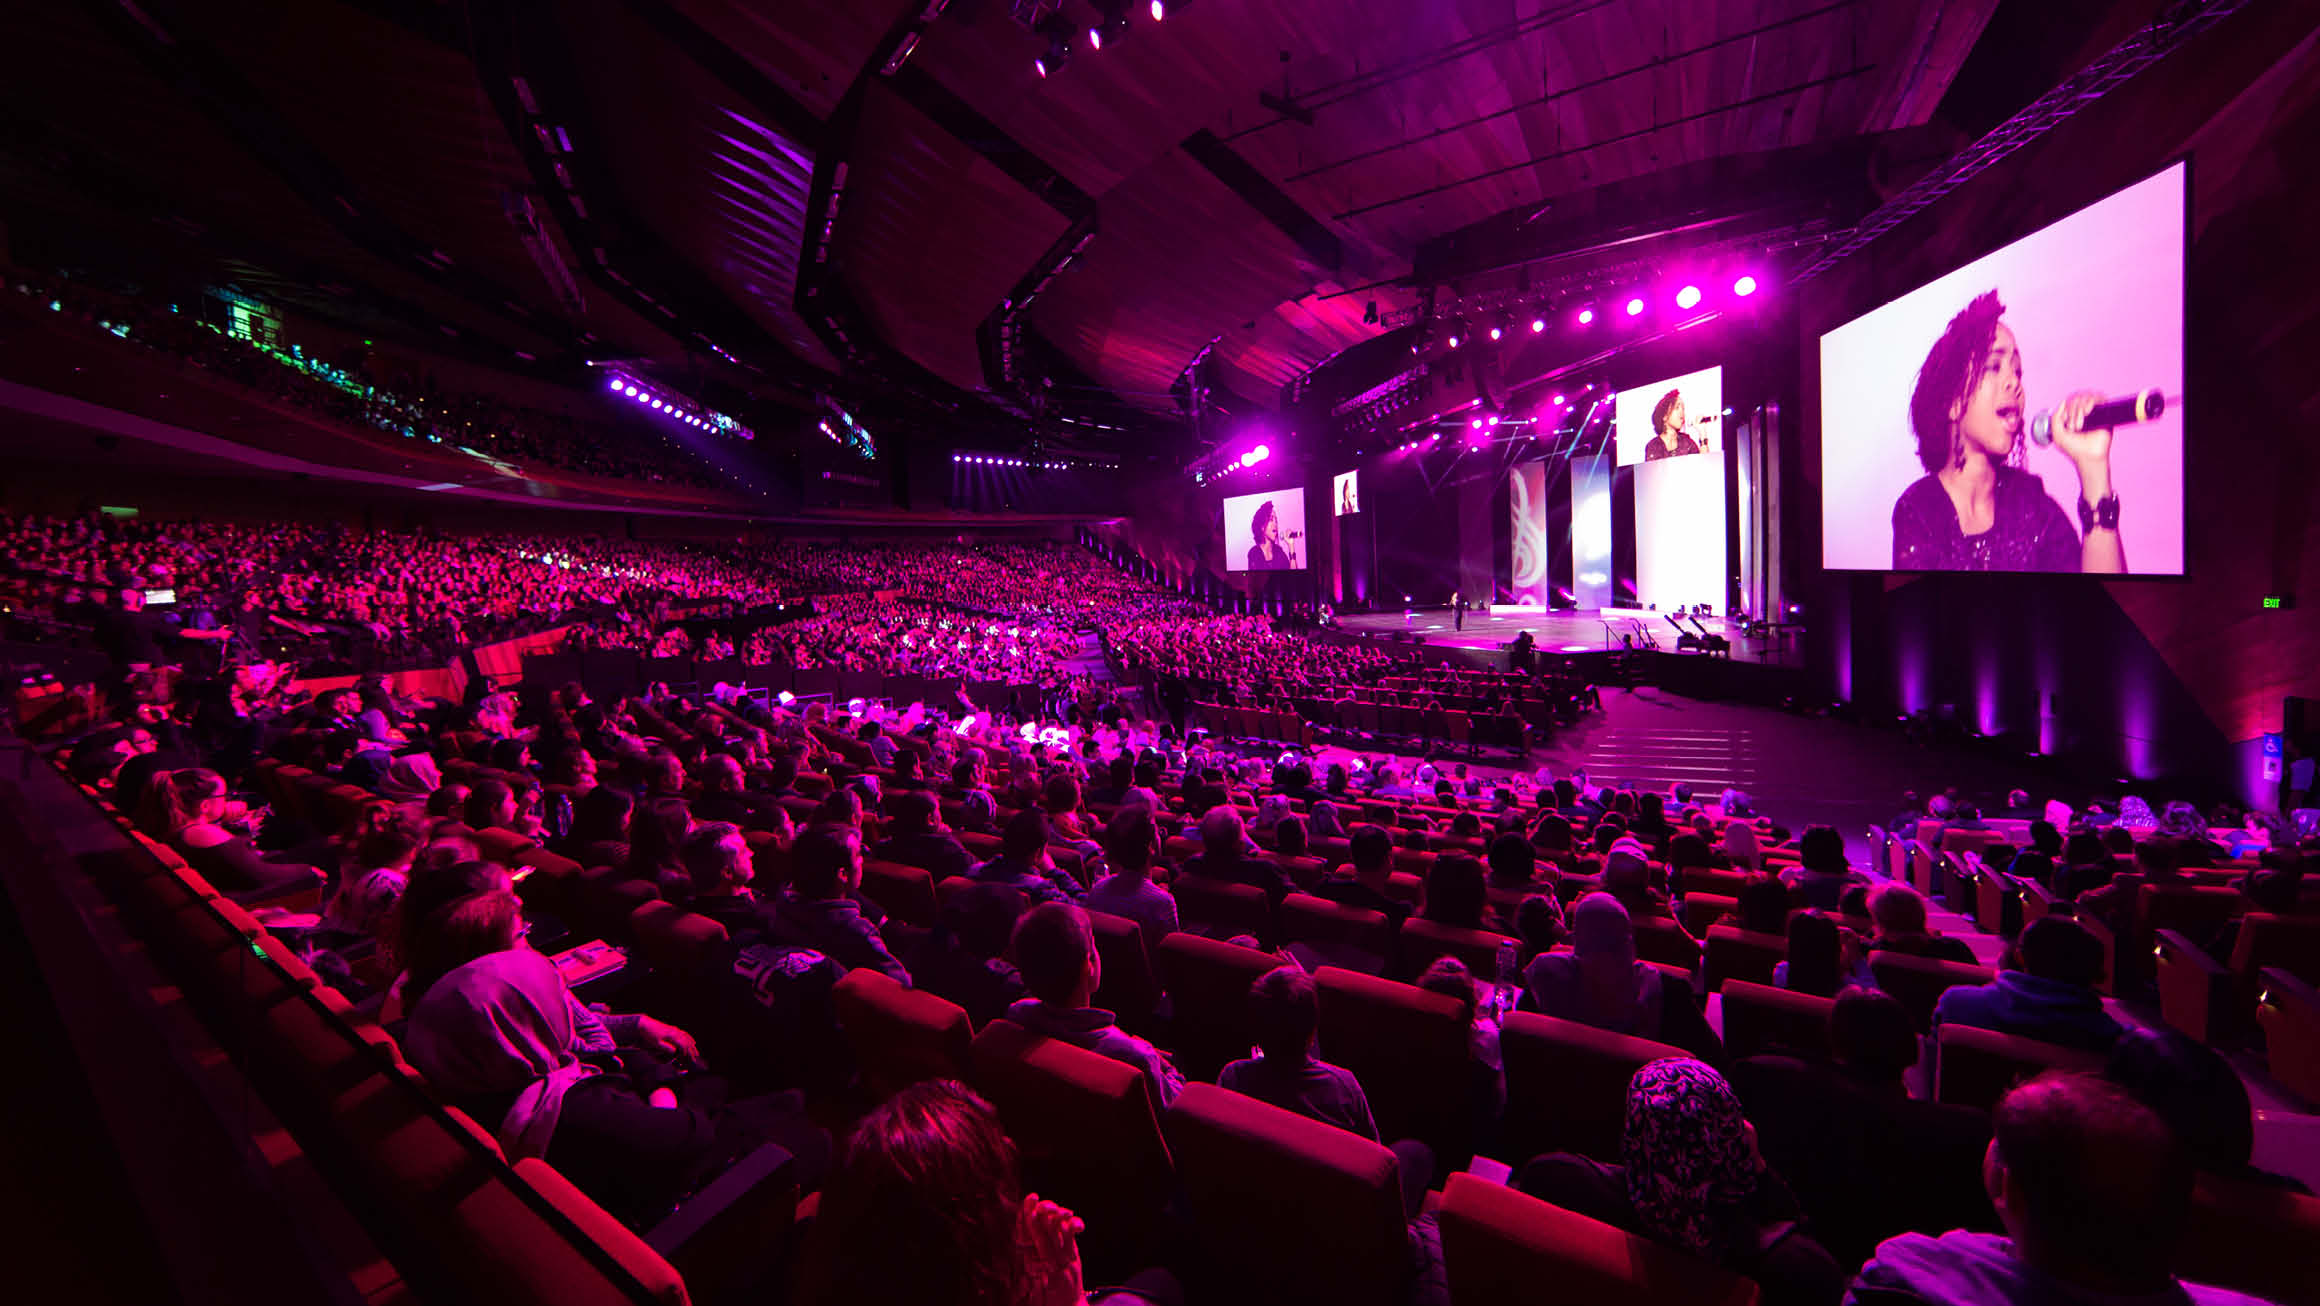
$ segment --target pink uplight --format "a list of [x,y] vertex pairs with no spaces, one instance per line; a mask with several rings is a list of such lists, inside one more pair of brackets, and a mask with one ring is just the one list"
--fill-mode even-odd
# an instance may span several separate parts
[[1752,275],[1743,275],[1736,280],[1733,285],[1733,293],[1740,297],[1746,297],[1753,294],[1758,289],[1758,283]]
[[1701,300],[1702,294],[1698,287],[1694,285],[1686,285],[1680,289],[1676,296],[1676,303],[1680,309],[1688,310],[1697,306]]
[[1640,298],[1632,298],[1627,302],[1626,309],[1627,315],[1632,316],[1640,315],[1644,308],[1644,301]]

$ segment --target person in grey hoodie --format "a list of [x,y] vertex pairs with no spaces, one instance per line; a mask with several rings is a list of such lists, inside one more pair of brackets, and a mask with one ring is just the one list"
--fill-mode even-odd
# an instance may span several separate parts
[[1936,1237],[1911,1232],[1885,1241],[1858,1273],[1846,1293],[1846,1306],[2252,1306],[2261,1300],[2231,1290],[2178,1280],[2169,1269],[2190,1211],[2195,1171],[2189,1157],[2157,1116],[2116,1086],[2092,1075],[2050,1073],[2012,1089],[1993,1112],[1994,1136],[1983,1161],[1984,1183],[2007,1234],[1954,1230]]
[[1157,1106],[1164,1109],[1172,1103],[1184,1085],[1183,1075],[1158,1047],[1117,1027],[1114,1014],[1089,1006],[1101,979],[1100,959],[1086,911],[1070,903],[1052,902],[1033,907],[1016,925],[1012,944],[1017,967],[1030,996],[1015,1002],[1006,1010],[1006,1019],[1031,1032],[1066,1042],[1141,1070]]

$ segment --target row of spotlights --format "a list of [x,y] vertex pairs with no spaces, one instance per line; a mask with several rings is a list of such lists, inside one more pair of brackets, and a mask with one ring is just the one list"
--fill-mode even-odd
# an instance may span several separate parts
[[[1034,59],[1034,70],[1039,77],[1045,78],[1059,71],[1071,58],[1073,51],[1073,35],[1071,27],[1058,15],[1040,27],[1048,34],[1048,48]],[[1129,30],[1127,5],[1107,8],[1106,16],[1083,30],[1090,50],[1100,52],[1108,42],[1114,43]],[[1164,21],[1169,12],[1168,0],[1150,0],[1148,10],[1154,22]]]
[[608,387],[612,392],[633,400],[657,412],[664,412],[691,426],[705,429],[711,425],[706,419],[682,409],[675,403],[656,396],[630,382],[616,377],[610,379]]
[[[966,464],[1021,468],[1027,467],[1048,470],[1068,470],[1069,464],[1059,461],[1027,461],[1022,459],[975,455],[953,454],[954,462]],[[1088,464],[1113,469],[1117,469],[1113,464]]]
[[[1675,293],[1674,302],[1679,309],[1689,311],[1703,302],[1704,294],[1696,284],[1686,284]],[[1740,298],[1751,297],[1760,285],[1752,275],[1742,275],[1735,280],[1731,288],[1733,295]],[[1625,314],[1630,317],[1641,316],[1647,305],[1643,297],[1635,296],[1624,302]],[[1595,308],[1587,304],[1576,311],[1576,323],[1581,326],[1591,325],[1597,317]],[[1463,334],[1454,328],[1445,341],[1450,349],[1459,349],[1464,342]],[[1501,340],[1506,329],[1504,325],[1495,323],[1488,328],[1488,338],[1494,342]],[[1532,319],[1530,327],[1533,334],[1544,333],[1547,319],[1540,315]]]

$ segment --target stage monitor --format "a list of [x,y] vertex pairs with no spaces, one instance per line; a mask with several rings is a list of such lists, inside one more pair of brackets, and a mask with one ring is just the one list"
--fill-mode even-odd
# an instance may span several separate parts
[[1227,572],[1287,570],[1303,570],[1307,565],[1307,547],[1302,487],[1224,498],[1223,502],[1224,554]]
[[1333,479],[1332,497],[1334,505],[1334,515],[1341,516],[1359,513],[1361,509],[1359,498],[1358,470],[1336,475]]
[[2078,572],[2180,576],[2184,567],[2183,439],[2184,257],[2187,166],[2179,163],[1830,331],[1821,337],[1823,566],[1835,570]]
[[1720,455],[1724,423],[1721,367],[1712,368],[1620,390],[1614,400],[1614,438],[1617,464],[1622,466],[1698,454]]

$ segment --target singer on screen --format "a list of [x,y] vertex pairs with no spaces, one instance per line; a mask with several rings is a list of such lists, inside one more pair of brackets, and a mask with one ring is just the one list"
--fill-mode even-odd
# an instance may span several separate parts
[[1688,415],[1679,389],[1672,389],[1658,401],[1653,410],[1654,437],[1647,442],[1644,461],[1653,461],[1702,452],[1702,447],[1684,428]]
[[1901,493],[1892,512],[1894,569],[2123,573],[2126,569],[2117,523],[2120,503],[2111,489],[2109,428],[2082,429],[2100,394],[2073,393],[2052,413],[2052,445],[2069,457],[2077,472],[2079,529],[2037,476],[2023,470],[2026,396],[2020,352],[2014,334],[2003,323],[2004,307],[1994,290],[1981,294],[1950,320],[1919,371],[1908,409],[1920,460],[1927,473]]
[[1255,542],[1247,552],[1247,570],[1286,570],[1292,567],[1286,547],[1281,540],[1279,524],[1274,503],[1269,499],[1258,507],[1251,521],[1251,529]]

